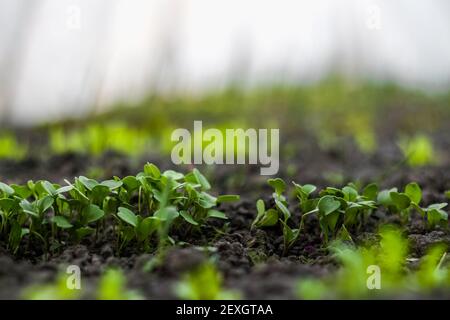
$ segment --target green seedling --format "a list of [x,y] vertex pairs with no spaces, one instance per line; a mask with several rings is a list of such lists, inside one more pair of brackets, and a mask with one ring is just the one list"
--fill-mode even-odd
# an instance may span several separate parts
[[349,184],[341,189],[330,187],[326,188],[319,193],[320,197],[317,203],[317,208],[312,212],[316,211],[319,218],[319,221],[326,244],[331,236],[338,236],[343,239],[347,240],[351,240],[347,227],[361,226],[371,212],[376,208],[376,204],[373,200],[378,189],[375,184],[367,185],[360,195],[357,186],[353,184]]
[[[207,179],[196,169],[186,175],[171,170],[161,173],[157,167],[151,164],[147,164],[144,168],[144,172],[140,173],[135,177],[128,177],[123,180],[126,191],[125,199],[128,201],[130,195],[134,192],[138,192],[138,212],[146,211],[152,213],[147,217],[124,220],[135,229],[134,233],[140,242],[156,231],[161,239],[167,238],[167,234],[170,228],[179,228],[186,223],[191,228],[199,228],[205,224],[207,220],[213,218],[226,219],[225,214],[213,208],[220,203],[239,200],[239,197],[234,195],[227,195],[216,197],[206,193],[211,187]],[[125,217],[123,208],[120,217],[123,221]],[[131,216],[129,211],[127,216]]]
[[297,198],[299,201],[299,205],[302,212],[306,213],[312,211],[316,207],[317,201],[314,199],[310,199],[311,194],[317,189],[317,187],[313,185],[310,184],[300,185],[294,182],[293,181],[293,185],[294,185]]
[[146,164],[142,173],[121,179],[117,177],[113,179],[100,182],[83,176],[78,177],[72,182],[66,181],[67,185],[63,186],[46,181],[28,182],[25,186],[0,184],[0,236],[9,243],[8,248],[15,253],[19,248],[21,242],[27,235],[31,238],[36,238],[43,243],[44,251],[55,250],[69,240],[78,241],[95,234],[95,239],[101,236],[106,227],[107,221],[117,222],[113,225],[118,237],[118,251],[133,240],[146,250],[150,249],[155,234],[162,243],[172,242],[170,232],[174,229],[187,233],[193,230],[199,230],[206,225],[209,219],[228,219],[224,213],[216,209],[218,204],[239,200],[239,196],[229,195],[213,196],[207,192],[211,187],[207,179],[196,169],[187,175],[169,170],[162,173],[154,164]]
[[422,190],[417,183],[410,183],[405,187],[403,192],[399,192],[396,188],[379,191],[378,186],[374,183],[369,184],[362,189],[351,183],[341,189],[333,187],[328,187],[320,191],[318,198],[312,196],[317,188],[313,185],[300,185],[294,182],[294,193],[299,203],[299,208],[302,214],[298,228],[291,228],[292,216],[288,208],[288,202],[283,193],[286,189],[286,185],[282,179],[268,179],[268,183],[274,190],[272,196],[275,205],[271,208],[267,208],[263,200],[258,200],[256,204],[257,215],[252,224],[252,228],[272,227],[279,224],[282,228],[286,253],[295,242],[304,228],[305,219],[310,215],[314,215],[318,218],[324,242],[328,243],[331,239],[338,239],[352,241],[352,237],[350,231],[361,228],[372,212],[380,206],[386,207],[390,212],[399,214],[405,223],[408,219],[412,210],[416,210],[426,217],[431,228],[448,221],[448,215],[443,209],[447,204],[433,204],[426,208],[421,208]]
[[[312,197],[316,189],[315,185],[300,185],[294,182],[294,193],[299,203],[299,208],[302,213],[299,226],[295,229],[290,227],[292,216],[288,208],[288,202],[283,193],[286,189],[286,185],[282,179],[268,179],[268,184],[273,187],[274,191],[272,195],[275,206],[267,209],[263,200],[258,200],[256,204],[257,214],[251,228],[271,227],[280,224],[283,232],[285,253],[297,240],[304,226],[306,218],[312,214],[318,218],[325,244],[329,242],[330,238],[337,238],[343,240],[352,241],[350,228],[360,228],[370,215],[377,207],[377,199],[382,200],[384,192],[388,195],[392,205],[391,192],[385,191],[379,194],[377,184],[369,184],[360,192],[358,187],[354,184],[350,184],[342,188],[327,187],[320,192],[318,197]],[[411,183],[405,189],[405,197],[408,197],[408,206],[414,204],[417,208],[421,198],[421,190],[417,184]],[[392,194],[394,199],[397,194]]]
[[140,216],[135,214],[130,210],[121,206],[118,210],[118,217],[123,221],[129,225],[122,228],[122,232],[123,244],[125,244],[132,240],[135,237],[137,241],[143,243],[147,250],[149,249],[149,245],[150,237],[157,231],[160,224],[162,220],[157,217],[151,216],[144,218]]
[[378,203],[386,207],[391,212],[400,214],[403,221],[407,221],[410,216],[411,210],[414,209],[420,213],[427,221],[430,228],[434,228],[438,225],[446,225],[448,218],[448,213],[443,210],[447,205],[447,203],[442,203],[432,204],[425,208],[421,207],[420,205],[422,197],[422,191],[419,185],[413,182],[407,185],[403,193],[398,192],[396,188],[381,191],[378,195]]
[[387,208],[390,212],[400,214],[401,218],[405,221],[409,219],[411,210],[414,208],[420,211],[420,204],[422,197],[422,192],[420,186],[414,182],[409,184],[405,187],[404,192],[399,192],[396,187],[389,190],[384,190],[379,193],[377,199],[378,203],[382,205]]
[[209,262],[204,264],[192,271],[184,275],[183,279],[175,286],[175,293],[180,299],[191,300],[227,300],[238,299],[240,298],[240,294],[234,291],[227,290],[223,288],[223,281],[222,276],[213,264]]
[[0,183],[0,233],[3,234],[8,235],[7,240],[9,249],[14,253],[16,253],[19,247],[21,240],[25,235],[29,233],[29,228],[22,228],[21,224],[20,222],[24,220],[23,214],[20,214],[18,209],[19,205],[19,200],[16,198],[12,198],[15,193],[15,190],[9,186],[3,183]]
[[49,132],[50,148],[53,153],[65,153],[69,152],[88,153],[97,156],[107,151],[112,150],[128,155],[133,156],[139,155],[143,150],[147,150],[151,140],[149,133],[129,126],[123,123],[115,122],[116,123],[98,124],[90,124],[85,127],[66,131],[59,127],[51,128]]
[[274,189],[274,193],[272,194],[276,207],[266,210],[264,202],[261,199],[257,201],[257,215],[251,227],[269,227],[277,225],[281,225],[284,242],[284,254],[286,254],[291,246],[296,242],[300,234],[300,228],[294,229],[290,227],[291,214],[288,208],[288,204],[286,198],[283,193],[286,189],[286,184],[282,179],[278,178],[274,179],[269,179],[268,184]]
[[333,196],[326,195],[322,197],[318,202],[317,209],[319,217],[319,221],[322,232],[325,238],[325,242],[328,242],[329,233],[335,233],[336,226],[340,217],[344,212],[343,210],[340,210],[341,206],[341,202]]
[[450,287],[450,269],[445,267],[443,264],[447,254],[447,247],[443,244],[434,244],[428,251],[427,255],[422,259],[420,264],[419,269],[416,275],[416,284],[420,289],[424,289],[429,290],[436,289],[445,284]]
[[270,227],[275,225],[278,224],[279,216],[278,211],[274,209],[272,209],[266,210],[264,201],[261,199],[259,199],[256,204],[257,212],[257,216],[255,220],[254,220],[252,224],[252,228],[255,227]]
[[285,201],[285,197],[284,199],[283,193],[286,189],[286,184],[281,178],[277,178],[275,179],[268,179],[267,182],[274,190],[273,196],[275,200]]
[[171,170],[161,173],[157,167],[148,163],[144,168],[144,172],[139,174],[135,177],[128,177],[123,180],[126,191],[124,196],[127,201],[133,192],[138,192],[138,212],[146,211],[153,214],[140,218],[125,208],[120,209],[118,216],[129,225],[127,233],[126,242],[135,237],[140,241],[145,241],[149,236],[157,231],[160,240],[167,240],[167,234],[170,228],[179,228],[185,223],[191,228],[199,228],[205,224],[209,218],[227,219],[224,213],[213,208],[220,203],[235,201],[240,197],[233,195],[226,195],[215,197],[205,192],[211,188],[207,179],[196,169],[186,175]]
[[433,228],[439,225],[447,226],[448,220],[448,213],[442,209],[449,205],[446,203],[439,203],[437,204],[433,204],[429,206],[426,208],[422,208],[421,211],[426,218],[429,228]]

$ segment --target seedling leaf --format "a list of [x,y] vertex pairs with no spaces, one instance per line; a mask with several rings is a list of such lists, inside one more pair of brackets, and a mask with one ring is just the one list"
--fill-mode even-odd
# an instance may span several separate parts
[[87,178],[83,176],[80,176],[78,179],[84,187],[85,186],[88,190],[92,190],[93,188],[99,184],[98,182],[92,179]]
[[274,179],[268,179],[267,182],[271,187],[275,190],[276,194],[280,196],[286,189],[286,185],[284,181],[280,178],[276,178]]
[[90,204],[83,210],[83,216],[86,222],[87,223],[91,223],[96,221],[102,218],[104,215],[105,214],[103,210],[101,209],[96,205]]
[[217,210],[211,209],[212,210],[208,210],[207,215],[208,218],[211,218],[226,219],[224,220],[228,219],[226,215],[222,212]]
[[320,214],[325,216],[339,209],[341,205],[340,201],[335,200],[333,196],[324,196],[319,200],[318,205],[319,212]]
[[203,191],[207,191],[207,190],[211,189],[211,187],[207,179],[195,168],[194,168],[192,172],[195,177],[197,181],[201,186]]
[[123,182],[122,181],[110,180],[106,180],[101,183],[102,186],[106,186],[107,187],[111,190],[114,190],[121,187],[123,184]]
[[393,204],[400,210],[408,209],[411,203],[411,199],[405,194],[396,192],[390,192],[390,199],[391,197]]
[[158,218],[163,221],[171,221],[178,217],[179,216],[179,212],[173,207],[164,207],[166,208],[159,209],[159,210],[155,212],[154,216]]
[[217,197],[217,203],[232,202],[237,201],[241,198],[240,197],[239,195],[222,195]]
[[66,229],[72,228],[73,226],[67,219],[66,217],[60,216],[54,216],[52,219],[52,220],[59,228]]

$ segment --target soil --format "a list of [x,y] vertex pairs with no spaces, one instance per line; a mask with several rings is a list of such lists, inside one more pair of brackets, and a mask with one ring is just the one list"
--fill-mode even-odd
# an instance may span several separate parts
[[[268,203],[271,191],[265,182],[267,177],[259,176],[259,166],[221,166],[200,168],[210,177],[213,193],[242,195],[240,202],[220,208],[230,217],[229,223],[215,222],[201,234],[194,234],[191,238],[173,237],[186,243],[172,248],[162,257],[128,248],[119,254],[115,249],[113,235],[106,235],[100,242],[87,241],[77,245],[68,245],[46,258],[37,248],[15,256],[5,251],[5,245],[0,242],[0,299],[20,299],[23,289],[33,283],[43,283],[53,280],[64,265],[75,264],[81,267],[84,284],[88,292],[94,288],[102,271],[111,266],[118,266],[125,270],[129,288],[138,289],[147,299],[175,299],[172,288],[182,274],[198,266],[210,256],[216,257],[226,287],[241,291],[245,299],[295,299],[295,284],[298,279],[309,276],[320,277],[336,270],[338,264],[323,246],[317,221],[310,219],[306,225],[306,231],[284,257],[281,231],[275,228],[261,230],[249,230],[255,215],[255,200],[263,197]],[[339,185],[349,181],[377,181],[384,187],[402,187],[410,181],[418,181],[424,192],[424,204],[447,201],[443,193],[450,188],[450,159],[446,153],[440,165],[416,169],[408,168],[401,164],[401,154],[392,146],[385,146],[374,155],[365,155],[356,151],[350,143],[343,148],[324,152],[313,145],[304,147],[296,154],[287,156],[287,161],[280,163],[280,176],[301,183],[312,183],[322,187],[326,185]],[[172,167],[167,157],[149,156],[136,160],[111,152],[96,159],[81,155],[69,154],[46,158],[39,157],[16,161],[0,161],[0,180],[9,183],[23,183],[30,179],[46,179],[57,182],[87,174],[91,168],[102,168],[102,177],[123,176],[137,173],[147,161],[153,162],[163,169]],[[428,230],[419,217],[414,217],[405,230],[410,242],[412,257],[421,257],[430,245],[437,242],[444,242],[450,245],[450,233],[448,229]],[[400,223],[396,218],[380,211],[373,214],[363,230],[356,235],[354,241],[359,244],[369,244],[376,240],[377,227],[384,223]],[[342,181],[330,181],[330,175],[322,173],[338,173]],[[160,261],[148,272],[149,261]],[[211,227],[222,230],[223,234],[218,237]],[[185,170],[177,167],[180,172]],[[292,207],[293,212],[299,211]]]

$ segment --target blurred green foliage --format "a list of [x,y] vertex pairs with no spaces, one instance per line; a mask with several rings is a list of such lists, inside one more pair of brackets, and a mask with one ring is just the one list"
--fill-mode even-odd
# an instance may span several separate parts
[[27,147],[23,144],[19,143],[16,137],[11,133],[2,133],[0,136],[0,159],[14,159],[19,160],[23,158],[27,153]]
[[118,269],[107,269],[100,277],[97,287],[93,290],[93,288],[86,288],[83,286],[79,289],[71,289],[67,284],[69,275],[65,273],[60,273],[57,278],[53,283],[41,284],[34,284],[25,288],[22,294],[22,298],[29,300],[72,300],[92,297],[98,300],[138,300],[143,299],[141,295],[135,291],[126,289],[126,278],[122,271]]
[[[336,298],[355,299],[368,298],[376,296],[388,297],[392,295],[404,295],[425,294],[438,289],[450,290],[450,267],[444,264],[446,253],[446,247],[443,243],[431,246],[425,256],[421,258],[417,269],[410,271],[405,267],[410,259],[408,243],[399,230],[391,226],[383,226],[380,231],[380,244],[369,247],[356,247],[340,242],[334,243],[330,248],[341,266],[337,271],[321,279],[303,279],[298,283],[297,290],[298,297],[302,299],[331,299]],[[380,287],[376,289],[368,289],[368,282],[371,274],[369,270],[369,266],[378,266],[380,273]]]
[[102,276],[99,283],[97,290],[96,299],[101,300],[139,300],[143,299],[141,295],[136,292],[131,290],[127,290],[126,285],[126,278],[122,271],[118,269],[108,269]]
[[[171,132],[178,127],[192,129],[193,120],[202,120],[205,128],[216,128],[223,131],[227,128],[282,128],[282,136],[299,147],[303,142],[296,138],[314,137],[323,149],[335,148],[344,139],[352,139],[361,152],[370,154],[375,151],[380,144],[386,141],[396,140],[401,136],[413,136],[418,132],[432,133],[447,128],[450,117],[450,94],[440,94],[428,95],[420,91],[404,89],[389,83],[373,83],[369,82],[353,83],[338,77],[332,77],[322,82],[305,86],[291,85],[271,85],[252,88],[241,88],[237,86],[230,86],[222,90],[199,95],[177,94],[168,96],[152,95],[135,105],[119,104],[110,111],[103,114],[90,116],[86,119],[88,128],[91,124],[121,122],[129,125],[134,130],[141,130],[155,141],[155,146],[167,153],[175,143],[170,141]],[[80,122],[69,122],[68,125],[80,126]]]
[[82,291],[78,290],[70,289],[67,285],[67,281],[68,275],[64,273],[60,273],[54,283],[42,284],[34,284],[26,288],[25,289],[22,294],[23,298],[27,300],[71,300],[80,298]]
[[408,165],[415,167],[423,166],[438,163],[438,156],[436,152],[432,141],[430,137],[424,134],[417,134],[411,137],[401,137],[399,144],[400,148],[402,151]]
[[180,299],[193,300],[224,300],[239,299],[240,295],[234,291],[227,290],[222,287],[222,276],[212,262],[207,262],[194,270],[185,274],[182,280],[175,286],[175,292]]
[[149,144],[150,139],[148,133],[130,126],[124,123],[116,122],[112,122],[104,124],[90,124],[84,127],[66,131],[60,127],[56,127],[51,129],[49,134],[51,151],[58,154],[69,152],[88,153],[96,156],[111,150],[130,155],[142,154]]
[[[151,152],[167,154],[175,144],[170,138],[173,130],[177,128],[192,129],[194,120],[202,120],[205,128],[216,128],[223,132],[227,128],[281,128],[282,147],[291,153],[314,139],[323,150],[338,148],[344,140],[352,141],[362,153],[370,154],[387,142],[400,141],[399,147],[412,166],[432,163],[438,148],[424,138],[447,131],[450,118],[450,92],[429,94],[420,91],[402,88],[390,83],[360,82],[356,83],[337,77],[331,77],[321,82],[302,86],[291,84],[274,84],[252,88],[231,85],[221,90],[197,94],[182,93],[167,95],[152,94],[138,103],[121,103],[113,106],[109,111],[99,114],[91,114],[81,119],[69,119],[44,125],[49,137],[48,148],[52,153],[78,152],[98,155],[107,150],[113,150],[133,156]],[[0,140],[0,158],[5,157],[19,158],[25,154],[27,149],[15,142],[12,135],[1,135]]]

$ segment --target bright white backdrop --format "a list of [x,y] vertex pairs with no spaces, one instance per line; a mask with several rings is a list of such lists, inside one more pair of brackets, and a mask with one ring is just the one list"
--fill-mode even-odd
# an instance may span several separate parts
[[185,90],[193,92],[220,87],[231,81],[240,81],[246,85],[275,81],[296,81],[304,83],[318,80],[336,71],[350,77],[396,81],[403,85],[428,89],[448,89],[450,82],[450,2],[445,0],[339,0],[318,0],[314,1],[294,0],[0,0],[0,116],[14,122],[27,123],[84,112],[93,107],[101,109],[117,101],[138,99],[151,91]]

